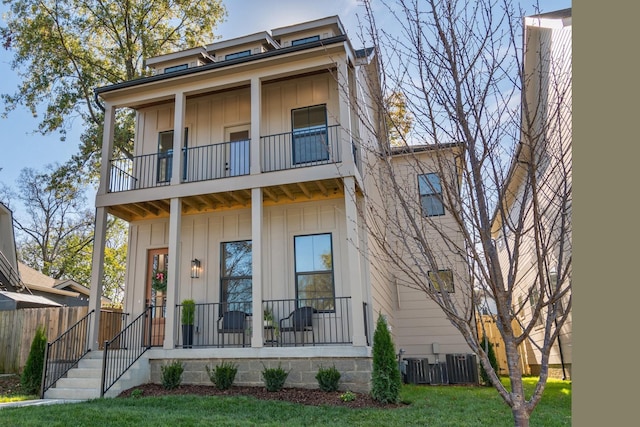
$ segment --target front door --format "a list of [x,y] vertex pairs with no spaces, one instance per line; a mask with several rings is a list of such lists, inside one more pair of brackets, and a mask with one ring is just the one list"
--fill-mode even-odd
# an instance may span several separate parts
[[152,346],[162,346],[164,341],[165,329],[166,299],[168,256],[168,248],[166,248],[148,250],[146,290],[146,302],[151,312],[151,321],[148,325],[148,333],[150,337]]

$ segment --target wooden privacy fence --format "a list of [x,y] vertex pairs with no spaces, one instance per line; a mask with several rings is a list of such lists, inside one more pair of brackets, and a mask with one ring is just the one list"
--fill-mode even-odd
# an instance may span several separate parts
[[[481,339],[483,335],[483,328],[489,342],[493,344],[494,351],[499,367],[499,375],[508,375],[508,370],[505,346],[493,316],[489,315],[483,315],[478,318],[477,326],[478,330],[478,337]],[[523,374],[528,375],[532,372],[531,371],[527,361],[528,360],[525,347],[524,345],[519,345],[518,350],[520,357],[520,367]],[[512,320],[512,327],[516,333],[522,333],[520,326],[516,320]]]
[[[48,342],[54,340],[88,313],[88,307],[54,307],[52,308],[36,308],[5,311],[0,311],[0,373],[21,373],[26,363],[32,342],[38,327],[43,325]],[[102,347],[105,340],[109,340],[119,332],[124,324],[122,310],[110,309],[101,311],[99,338]]]

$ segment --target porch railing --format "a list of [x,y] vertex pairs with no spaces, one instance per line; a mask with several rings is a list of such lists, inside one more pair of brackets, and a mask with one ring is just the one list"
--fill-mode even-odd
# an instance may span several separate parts
[[[272,313],[275,332],[278,346],[325,345],[341,345],[352,344],[352,316],[351,297],[334,297],[330,298],[292,299],[263,301],[263,309]],[[311,327],[304,330],[294,324],[296,315],[293,311],[303,307],[311,307],[313,313]]]
[[[352,316],[351,297],[335,297],[330,298],[267,300],[263,301],[263,310],[268,311],[272,314],[271,320],[263,322],[264,346],[337,345],[352,344]],[[196,304],[192,338],[188,338],[189,329],[181,326],[182,306],[176,304],[176,339],[175,346],[179,348],[214,347],[236,347],[251,347],[252,324],[251,301],[232,303],[204,303]],[[221,316],[227,311],[240,311],[247,314],[242,327],[242,333],[237,330],[229,333],[221,330]],[[291,315],[297,307],[311,306],[313,311],[311,328],[304,331],[293,328]]]
[[116,192],[164,186],[170,184],[172,164],[172,153],[154,153],[137,156],[130,158],[119,158],[110,160],[110,169],[109,192]]
[[[262,172],[269,172],[342,162],[342,151],[340,143],[340,125],[332,125],[311,130],[288,132],[260,137]],[[181,150],[182,160],[182,182],[194,182],[246,175],[250,174],[250,140],[244,140],[191,147]],[[170,185],[172,172],[173,152],[169,151],[165,153],[155,153],[110,160],[109,192],[117,192]],[[356,152],[353,158],[358,159]]]
[[340,125],[334,125],[306,132],[290,132],[271,135],[261,137],[262,161],[262,171],[267,172],[298,168],[341,162],[340,131]]
[[75,367],[80,359],[90,351],[89,333],[93,319],[95,314],[95,310],[91,310],[75,324],[53,341],[47,344],[45,353],[41,389],[41,398],[43,398],[46,391],[50,388],[71,369]]
[[184,182],[191,182],[218,179],[228,177],[246,175],[250,173],[250,140],[242,140],[188,148],[185,152],[186,157],[184,160],[185,167],[184,176]]
[[151,348],[151,338],[153,333],[152,314],[153,307],[149,307],[137,317],[117,335],[104,343],[103,360],[101,382],[100,397],[102,397],[115,383],[147,350]]

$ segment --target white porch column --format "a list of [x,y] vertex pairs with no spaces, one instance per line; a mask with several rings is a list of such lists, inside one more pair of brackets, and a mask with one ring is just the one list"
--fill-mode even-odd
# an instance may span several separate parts
[[181,230],[181,198],[172,198],[170,207],[169,230],[169,247],[168,245],[169,259],[167,269],[167,289],[166,302],[165,325],[165,336],[163,346],[166,350],[175,348],[176,324],[176,312],[175,307],[177,303],[178,295],[178,289],[181,273],[180,269],[181,261],[181,240],[180,236]]
[[115,107],[107,102],[105,106],[103,131],[102,150],[102,159],[100,171],[100,181],[98,189],[98,194],[106,194],[110,185],[110,163],[113,153],[115,121]]
[[337,74],[339,98],[339,123],[341,126],[339,133],[342,165],[350,166],[346,169],[354,169],[355,163],[353,158],[351,112],[351,102],[350,97],[351,89],[350,84],[348,60],[345,58],[337,63]]
[[[103,287],[102,283],[104,275],[104,257],[106,241],[107,215],[106,207],[98,207],[96,210],[94,232],[94,237],[92,257],[92,269],[90,287],[89,311],[95,310],[95,316],[92,328],[89,332],[89,342],[92,350],[98,350],[100,344],[99,341],[101,299]],[[107,102],[105,105],[102,146],[102,160],[100,171],[100,181],[98,189],[98,194],[106,194],[110,185],[110,160],[113,153],[115,121],[115,107],[111,104]]]
[[259,78],[255,77],[251,79],[251,125],[250,160],[250,174],[257,174],[261,173],[261,162],[262,156],[260,148],[260,129],[261,107],[262,102],[261,97],[261,82]]
[[360,263],[361,259],[359,236],[358,215],[356,202],[355,181],[353,177],[344,177],[345,197],[345,205],[347,237],[347,262],[351,295],[353,327],[353,346],[366,346],[366,341],[364,323],[364,319],[362,313],[364,297],[363,292],[361,269]]
[[173,141],[172,174],[171,175],[171,185],[181,184],[183,172],[182,168],[184,155],[183,151],[184,143],[185,114],[186,108],[186,95],[182,92],[178,92],[175,95],[174,126]]
[[263,313],[262,308],[263,288],[262,274],[263,276],[262,261],[262,240],[263,218],[263,196],[261,188],[252,188],[252,254],[252,310],[253,314],[252,321],[252,347],[263,347]]
[[96,209],[92,262],[89,305],[88,310],[95,310],[94,320],[91,326],[89,341],[91,350],[96,351],[99,349],[100,312],[101,308],[102,285],[104,273],[104,259],[106,239],[107,221],[107,213],[106,208],[102,207]]

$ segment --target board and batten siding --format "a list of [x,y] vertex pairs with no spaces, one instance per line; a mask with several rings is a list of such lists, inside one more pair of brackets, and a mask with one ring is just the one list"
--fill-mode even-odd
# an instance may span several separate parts
[[[295,298],[294,249],[293,236],[331,232],[333,243],[334,277],[336,285],[336,296],[351,296],[347,266],[342,263],[346,253],[346,221],[344,215],[344,202],[342,199],[297,203],[285,205],[265,206],[263,228],[263,299]],[[191,297],[199,303],[220,301],[220,243],[242,240],[251,240],[251,209],[237,209],[203,214],[183,216],[181,230],[181,271],[177,301]],[[133,222],[130,227],[130,260],[128,264],[127,301],[135,301],[127,309],[137,313],[141,312],[145,299],[145,285],[147,266],[147,250],[168,247],[168,219]],[[194,257],[202,260],[202,276],[193,280],[189,273],[190,261]]]

